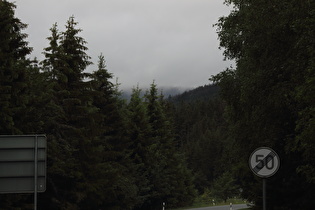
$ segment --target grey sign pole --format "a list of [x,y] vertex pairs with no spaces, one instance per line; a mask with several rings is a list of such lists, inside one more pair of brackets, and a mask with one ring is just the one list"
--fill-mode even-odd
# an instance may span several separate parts
[[249,166],[251,170],[252,170],[254,174],[262,178],[263,178],[263,210],[266,210],[266,178],[270,177],[275,174],[278,170],[280,166],[280,159],[276,152],[270,148],[266,147],[260,147],[255,150],[250,156],[249,161]]
[[263,178],[263,210],[266,210],[266,178]]
[[35,135],[34,144],[35,146],[34,151],[35,151],[34,158],[34,210],[37,210],[37,188],[38,182],[37,184],[38,178],[37,180],[38,176],[38,137],[39,136]]

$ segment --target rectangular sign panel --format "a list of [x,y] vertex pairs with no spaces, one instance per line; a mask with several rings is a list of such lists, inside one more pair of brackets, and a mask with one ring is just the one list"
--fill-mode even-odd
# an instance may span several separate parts
[[35,186],[37,186],[37,192],[44,192],[46,189],[46,166],[47,146],[46,135],[0,135],[0,193],[31,193],[35,192]]

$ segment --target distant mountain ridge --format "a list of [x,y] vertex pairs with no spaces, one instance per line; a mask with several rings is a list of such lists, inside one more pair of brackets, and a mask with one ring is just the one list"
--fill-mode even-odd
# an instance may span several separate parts
[[[163,94],[165,98],[167,98],[179,95],[183,93],[184,92],[189,90],[189,88],[173,87],[157,87],[159,92]],[[132,88],[128,89],[123,89],[121,95],[122,98],[128,100],[131,98],[132,90]],[[142,96],[145,95],[145,94],[148,89],[149,88],[141,88],[142,90]]]
[[218,96],[219,92],[219,87],[215,85],[210,84],[208,85],[201,86],[191,90],[188,90],[180,94],[170,97],[169,98],[170,101],[176,103],[186,102],[190,102],[198,100],[206,101],[214,98]]
[[[200,86],[196,88],[192,89],[176,87],[158,87],[159,92],[163,94],[165,99],[170,100],[168,101],[176,103],[185,102],[189,102],[197,100],[202,100],[204,101],[215,98],[217,96],[218,96],[219,91],[219,87],[211,84],[208,85]],[[123,89],[121,95],[122,98],[128,100],[129,102],[132,93],[132,89]],[[142,96],[146,94],[147,89],[142,89]]]

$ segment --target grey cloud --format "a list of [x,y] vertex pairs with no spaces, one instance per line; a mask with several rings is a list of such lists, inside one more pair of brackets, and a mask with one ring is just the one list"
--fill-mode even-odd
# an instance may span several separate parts
[[[83,29],[81,36],[88,42],[89,54],[95,64],[98,56],[102,51],[107,62],[108,70],[118,77],[123,87],[130,87],[139,83],[145,85],[150,84],[154,78],[157,84],[163,86],[173,86],[194,87],[205,84],[210,76],[221,71],[231,64],[223,61],[222,51],[217,50],[219,44],[215,30],[212,26],[219,17],[229,13],[229,9],[219,0],[94,0],[87,1],[79,0],[58,0],[52,1],[30,0],[26,1],[16,0],[18,17],[30,26],[26,31],[29,35],[30,45],[34,47],[34,56],[41,58],[42,49],[48,45],[46,39],[50,34],[49,29],[56,21],[62,30],[69,16],[74,15],[79,23],[79,27]],[[97,66],[90,66],[89,71],[93,70]]]

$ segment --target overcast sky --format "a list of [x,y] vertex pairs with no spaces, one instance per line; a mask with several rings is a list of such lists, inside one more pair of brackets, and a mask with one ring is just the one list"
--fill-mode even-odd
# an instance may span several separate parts
[[[42,59],[43,48],[48,46],[47,37],[51,35],[49,30],[56,21],[60,30],[63,31],[67,20],[73,15],[83,31],[80,35],[88,42],[88,55],[92,57],[92,61],[95,65],[101,52],[105,56],[107,68],[114,76],[118,78],[122,88],[136,86],[138,82],[141,87],[147,87],[155,79],[157,86],[180,87],[192,88],[207,84],[210,76],[218,73],[231,65],[230,61],[223,61],[223,51],[218,49],[219,43],[215,28],[211,26],[218,21],[219,17],[229,15],[230,9],[223,4],[223,0],[91,0],[87,1],[81,0],[14,0],[17,6],[16,16],[29,26],[25,32],[29,35],[28,40],[34,49],[32,56]],[[89,67],[89,71],[96,69],[96,65]]]

